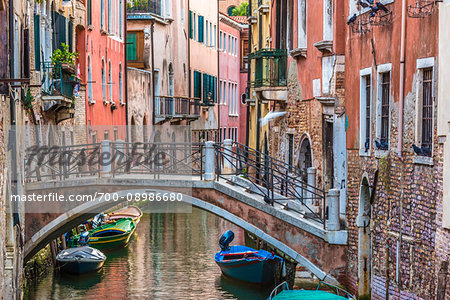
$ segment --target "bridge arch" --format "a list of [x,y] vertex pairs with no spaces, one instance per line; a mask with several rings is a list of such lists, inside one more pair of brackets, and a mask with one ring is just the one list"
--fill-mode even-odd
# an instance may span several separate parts
[[[25,262],[51,241],[55,239],[84,221],[96,215],[101,210],[106,210],[121,203],[127,202],[126,196],[130,194],[139,194],[148,193],[149,189],[133,189],[115,192],[119,195],[119,201],[105,201],[103,200],[87,202],[74,208],[70,211],[60,215],[44,226],[27,241],[24,248],[24,258]],[[335,278],[319,268],[306,258],[282,242],[276,239],[259,228],[230,212],[206,201],[189,195],[183,194],[183,198],[182,202],[203,210],[214,214],[234,224],[266,242],[272,246],[278,249],[295,261],[305,267],[312,273],[319,278],[334,284],[339,283]],[[172,191],[151,189],[155,193],[170,193]]]

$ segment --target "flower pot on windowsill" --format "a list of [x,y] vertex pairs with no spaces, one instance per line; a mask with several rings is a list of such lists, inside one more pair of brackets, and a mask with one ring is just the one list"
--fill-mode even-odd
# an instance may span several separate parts
[[63,71],[63,72],[71,74],[76,74],[76,69],[75,65],[67,63],[61,63],[61,68]]
[[111,111],[113,112],[113,111],[118,109],[117,105],[116,105],[113,101],[110,106]]

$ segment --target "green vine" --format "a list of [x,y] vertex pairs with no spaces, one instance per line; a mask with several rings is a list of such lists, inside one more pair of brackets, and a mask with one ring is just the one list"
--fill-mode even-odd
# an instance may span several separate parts
[[24,105],[25,112],[29,114],[33,121],[33,124],[36,124],[35,120],[36,120],[33,108],[34,97],[33,96],[31,93],[30,88],[28,88],[25,95],[23,102],[23,107]]

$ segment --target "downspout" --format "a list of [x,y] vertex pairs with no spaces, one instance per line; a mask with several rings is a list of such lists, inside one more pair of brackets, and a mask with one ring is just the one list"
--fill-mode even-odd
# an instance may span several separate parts
[[[246,129],[246,146],[249,147],[249,136],[250,116],[250,108],[248,104],[246,106],[247,110]],[[248,100],[251,97],[250,92],[249,84],[251,79],[251,61],[247,58],[248,59],[247,80],[247,85],[246,92],[248,93],[247,98]],[[249,53],[247,54],[250,54],[252,50],[252,24],[248,24],[249,35],[248,42],[248,49]],[[250,13],[252,10],[251,5],[252,1],[249,1]]]
[[[402,0],[401,39],[400,69],[399,96],[399,112],[398,135],[398,156],[400,160],[402,166],[401,173],[401,188],[399,211],[399,236],[397,248],[396,267],[396,280],[399,284],[401,279],[400,266],[400,259],[402,242],[403,220],[403,198],[404,190],[403,185],[404,171],[405,167],[402,153],[403,137],[403,117],[404,103],[405,73],[405,55],[406,25],[406,16],[407,2],[406,0]],[[399,287],[400,290],[400,284]]]
[[[216,98],[218,102],[218,131],[216,131],[220,134],[220,128],[221,114],[220,99],[219,95],[221,95],[220,84],[220,53],[218,47],[216,47],[217,59],[217,69],[218,77],[217,75],[218,80],[217,83],[218,85]],[[217,0],[217,12],[218,10],[217,17],[217,23],[218,33],[220,33],[220,28],[219,5],[219,1],[221,0]],[[215,43],[217,46],[217,37],[215,36],[216,41]],[[219,142],[220,140],[220,136],[219,137]]]
[[155,75],[154,58],[154,20],[152,17],[151,24],[151,54],[152,74],[152,100],[153,98],[152,105],[153,103],[152,112],[152,123],[153,125],[157,124],[155,122],[155,78],[154,73]]
[[124,27],[125,25],[124,34],[124,45],[125,51],[124,49],[125,63],[125,70],[124,74],[125,86],[125,113],[126,121],[125,119],[126,129],[126,141],[129,142],[128,121],[128,70],[127,49],[127,22],[127,18],[126,1],[124,1],[124,20]]
[[[191,107],[191,103],[192,78],[190,62],[190,47],[191,39],[190,35],[191,27],[191,22],[193,22],[194,21],[188,18],[191,18],[190,9],[190,0],[187,0],[187,12],[188,20],[187,25],[188,23],[187,38],[187,69],[189,73],[188,78],[189,81],[188,86],[188,91],[187,95],[189,100],[189,104]],[[189,140],[192,144],[192,138],[191,121],[188,122],[189,128],[189,134],[190,132],[189,139]],[[195,99],[193,108],[194,106],[194,112],[195,110]]]

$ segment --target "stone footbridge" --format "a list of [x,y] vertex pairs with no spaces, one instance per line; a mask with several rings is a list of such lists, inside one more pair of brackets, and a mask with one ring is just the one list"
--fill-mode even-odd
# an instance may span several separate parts
[[[25,260],[29,259],[48,243],[99,212],[127,201],[127,195],[141,195],[145,193],[178,193],[183,195],[182,202],[215,214],[239,226],[279,250],[310,271],[320,279],[335,283],[344,280],[346,263],[347,232],[339,227],[339,191],[331,190],[326,193],[315,187],[311,180],[307,183],[301,180],[305,176],[302,171],[254,150],[228,140],[221,144],[210,142],[195,145],[181,144],[132,144],[104,141],[99,144],[73,146],[62,149],[38,148],[30,149],[26,166],[27,183],[26,188],[27,194],[42,195],[57,193],[63,195],[114,193],[118,201],[108,201],[104,198],[65,207],[67,203],[59,202],[52,203],[49,212],[42,211],[42,202],[26,202],[25,239]],[[55,159],[55,153],[59,153],[59,158]]]

